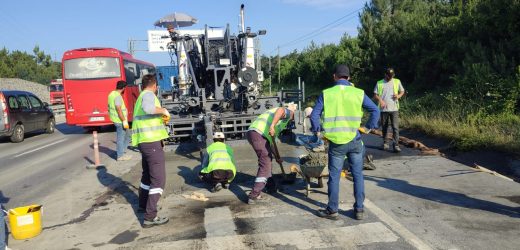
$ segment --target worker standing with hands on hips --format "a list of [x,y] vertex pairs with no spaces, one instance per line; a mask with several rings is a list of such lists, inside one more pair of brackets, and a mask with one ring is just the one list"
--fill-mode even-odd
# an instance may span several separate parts
[[229,184],[234,178],[236,174],[236,165],[232,148],[224,143],[225,141],[225,136],[223,132],[215,132],[213,136],[213,143],[207,147],[207,148],[202,161],[202,169],[199,174],[199,177],[206,182],[212,185],[211,192],[218,192],[223,188],[227,189]]
[[379,110],[373,101],[365,94],[363,90],[355,87],[349,82],[350,76],[350,72],[347,65],[341,64],[336,66],[333,76],[335,82],[335,86],[324,90],[318,99],[311,114],[311,122],[312,130],[319,138],[320,134],[320,118],[323,113],[323,123],[324,139],[329,140],[328,157],[328,167],[329,171],[328,188],[328,203],[326,208],[318,210],[317,215],[326,218],[335,220],[338,219],[339,195],[339,184],[341,172],[346,156],[351,168],[354,184],[354,195],[355,199],[354,208],[355,218],[359,220],[363,219],[364,211],[363,201],[365,197],[364,192],[363,161],[363,155],[364,147],[358,130],[360,126],[363,113],[362,108],[370,112],[370,116],[363,130],[367,132],[371,129],[377,128],[377,122],[379,118]]
[[116,89],[111,92],[108,97],[108,103],[109,115],[110,119],[114,124],[116,128],[116,149],[117,154],[116,157],[117,161],[124,161],[129,160],[132,158],[130,155],[124,154],[127,148],[130,141],[130,133],[128,121],[128,113],[122,94],[124,94],[125,89],[127,85],[126,81],[119,80],[116,85]]
[[399,140],[399,104],[398,100],[404,95],[405,91],[399,79],[395,78],[395,72],[393,68],[386,68],[384,79],[378,81],[374,89],[374,97],[378,102],[381,112],[381,121],[383,141],[382,150],[389,150],[389,143],[387,137],[388,127],[392,126],[392,133],[393,151],[397,153],[402,152],[398,144]]
[[[253,188],[249,195],[248,204],[252,205],[266,200],[267,199],[260,194],[266,185],[267,181],[272,175],[272,166],[271,162],[273,157],[271,144],[272,144],[281,131],[285,129],[290,121],[294,119],[294,113],[296,109],[295,105],[293,104],[287,108],[279,107],[268,110],[259,116],[250,126],[246,134],[247,139],[256,153],[258,158],[258,171]],[[277,158],[276,161],[282,163],[281,159]]]
[[[157,204],[163,193],[166,179],[165,166],[164,145],[162,140],[168,138],[168,134],[164,123],[169,119],[170,115],[166,108],[161,107],[160,102],[156,95],[157,91],[157,80],[155,75],[148,75],[143,76],[142,83],[143,90],[140,94],[135,104],[134,111],[132,131],[132,146],[138,146],[142,156],[142,176],[139,191],[139,212],[145,212],[143,226],[146,228],[167,223],[170,220],[166,217],[161,217],[157,216]],[[168,118],[163,121],[163,117]]]

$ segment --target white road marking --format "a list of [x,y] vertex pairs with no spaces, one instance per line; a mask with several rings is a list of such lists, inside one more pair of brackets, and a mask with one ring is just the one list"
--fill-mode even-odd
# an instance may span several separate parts
[[61,139],[52,143],[46,145],[32,150],[27,151],[23,153],[19,154],[13,157],[15,158],[31,153],[48,147],[53,145],[57,144],[66,140],[66,138],[62,138],[64,139]]
[[369,200],[365,199],[364,203],[365,207],[378,217],[381,221],[387,224],[388,226],[402,237],[404,238],[404,240],[416,248],[420,250],[428,250],[433,249],[425,243],[418,237],[403,226]]
[[221,236],[202,239],[187,240],[183,240],[171,242],[163,242],[144,246],[143,249],[270,249],[275,247],[282,248],[312,249],[321,248],[331,248],[354,249],[361,245],[365,245],[375,243],[396,242],[399,238],[390,229],[380,222],[375,222],[363,224],[336,228],[314,229],[306,229],[294,231],[287,231],[266,233],[245,235]]

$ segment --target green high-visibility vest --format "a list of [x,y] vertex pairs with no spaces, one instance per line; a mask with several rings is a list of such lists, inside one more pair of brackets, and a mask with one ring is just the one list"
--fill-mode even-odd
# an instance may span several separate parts
[[[255,130],[259,132],[272,144],[272,139],[270,135],[269,134],[269,129],[273,121],[274,117],[275,114],[278,108],[274,108],[267,111],[262,114],[250,125],[249,130]],[[286,117],[288,118],[278,120],[280,121],[275,126],[275,137],[278,137],[281,131],[283,131],[287,126],[290,120],[290,117]]]
[[233,177],[227,182],[231,182],[234,178],[236,174],[236,168],[234,162],[234,156],[233,151],[231,147],[221,142],[214,142],[207,148],[207,152],[209,157],[208,166],[201,170],[202,173],[209,173],[215,170],[231,170],[233,173]]
[[362,117],[363,116],[362,105],[364,97],[364,91],[353,86],[337,85],[323,91],[324,104],[323,119],[323,125],[324,135],[327,139],[336,144],[345,144],[353,140],[357,134],[357,131],[360,126]]
[[[114,123],[122,123],[121,119],[120,119],[116,109],[115,100],[118,96],[122,98],[121,94],[118,91],[114,90],[109,94],[108,99],[108,104],[109,114],[110,120]],[[122,102],[121,109],[125,118],[128,119],[128,113],[124,100],[122,100]]]
[[[384,79],[377,81],[377,91],[379,96],[381,97],[382,95],[385,82]],[[395,78],[392,79],[393,83],[393,87],[394,93],[395,94],[397,95],[399,92],[399,87],[400,83],[401,83],[399,79]],[[397,108],[399,108],[399,104],[398,100],[396,100],[396,104]],[[380,107],[380,105],[378,102],[378,107]]]
[[[161,114],[148,114],[143,110],[142,105],[142,99],[144,94],[148,92],[152,93],[151,91],[146,90],[142,91],[137,100],[134,107],[134,111],[132,129],[132,145],[136,146],[141,143],[161,141],[162,140],[168,138],[168,134],[166,130]],[[155,107],[161,107],[160,103],[157,97],[154,94],[155,100]]]

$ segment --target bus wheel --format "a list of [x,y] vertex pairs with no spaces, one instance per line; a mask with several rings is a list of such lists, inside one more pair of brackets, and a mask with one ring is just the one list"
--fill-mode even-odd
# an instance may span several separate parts
[[45,131],[46,131],[46,133],[50,134],[54,133],[55,129],[55,120],[54,118],[50,118],[47,123]]
[[15,143],[16,143],[20,142],[24,140],[24,126],[21,124],[17,124],[14,129],[13,133],[10,138],[11,141]]

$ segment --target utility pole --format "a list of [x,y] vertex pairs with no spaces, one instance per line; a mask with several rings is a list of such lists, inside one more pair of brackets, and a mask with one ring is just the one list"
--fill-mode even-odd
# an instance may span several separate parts
[[281,78],[280,73],[280,48],[279,46],[277,47],[278,51],[278,82],[279,86],[281,86],[281,82],[280,78],[281,80],[280,76]]
[[269,94],[271,97],[272,78],[271,62],[271,57],[269,54]]

